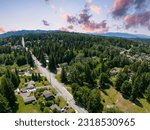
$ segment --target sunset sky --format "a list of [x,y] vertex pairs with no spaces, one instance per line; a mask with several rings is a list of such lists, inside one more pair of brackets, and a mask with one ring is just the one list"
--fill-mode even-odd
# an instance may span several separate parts
[[141,34],[145,34],[150,35],[150,0],[0,0],[0,33],[4,33],[9,31],[26,30],[34,30],[38,29],[47,30],[61,30],[73,32],[73,31],[78,32],[95,32],[97,33],[116,32],[134,33]]

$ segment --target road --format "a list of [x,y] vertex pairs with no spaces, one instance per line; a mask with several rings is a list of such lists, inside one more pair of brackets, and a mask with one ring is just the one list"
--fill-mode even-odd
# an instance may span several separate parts
[[33,54],[31,52],[32,56],[32,57],[35,62],[36,67],[37,67],[42,74],[46,76],[47,80],[51,83],[52,87],[54,87],[58,92],[60,96],[61,96],[66,100],[70,107],[71,106],[76,112],[81,113],[88,113],[88,111],[81,107],[77,105],[76,105],[75,101],[73,97],[67,90],[63,84],[58,82],[55,77],[55,74],[52,73],[47,69],[41,65],[41,64]]

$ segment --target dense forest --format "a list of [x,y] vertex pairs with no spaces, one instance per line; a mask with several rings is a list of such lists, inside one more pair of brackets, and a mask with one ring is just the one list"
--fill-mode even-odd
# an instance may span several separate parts
[[11,67],[15,64],[16,64],[19,66],[20,66],[27,64],[27,63],[31,65],[33,68],[34,64],[30,53],[25,51],[25,49],[17,49],[9,45],[5,45],[7,46],[0,46],[0,100],[0,112],[15,112],[17,108],[16,97],[14,91],[14,90],[18,88],[20,82],[20,78],[18,72],[18,71],[15,67]]
[[[61,67],[61,73],[60,77],[62,82],[66,84],[71,86],[73,95],[75,99],[75,101],[81,105],[90,112],[103,112],[103,101],[101,97],[100,91],[104,91],[112,87],[118,91],[127,99],[135,103],[140,98],[146,98],[148,103],[150,100],[150,45],[139,42],[135,40],[131,40],[119,38],[109,38],[90,35],[73,33],[57,32],[58,33],[38,34],[32,34],[24,36],[25,37],[26,45],[38,59],[43,65],[48,67],[51,72],[57,73],[57,67],[61,64],[66,63],[68,64]],[[27,63],[31,66],[35,66],[34,65],[30,52],[24,49],[13,51],[14,47],[21,45],[20,41],[21,37],[17,36],[5,39],[1,39],[0,44],[4,46],[0,46],[0,64],[7,66],[14,64],[14,60],[17,65],[22,65]],[[16,71],[11,71],[6,67],[5,71],[0,71],[1,80],[0,87],[1,91],[0,92],[0,104],[7,112],[11,112],[13,109],[13,103],[15,102],[15,98],[12,93],[14,89],[18,87],[19,78]],[[49,62],[45,62],[47,58]],[[13,97],[7,96],[9,95]]]

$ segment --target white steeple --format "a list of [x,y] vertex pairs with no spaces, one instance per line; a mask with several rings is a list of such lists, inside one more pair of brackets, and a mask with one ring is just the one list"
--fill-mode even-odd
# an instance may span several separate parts
[[24,37],[22,37],[22,45],[25,49],[25,44]]

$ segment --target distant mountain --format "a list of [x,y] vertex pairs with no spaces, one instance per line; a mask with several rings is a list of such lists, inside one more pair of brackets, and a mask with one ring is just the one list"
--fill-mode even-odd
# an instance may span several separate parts
[[46,33],[53,32],[57,32],[60,30],[22,30],[18,31],[13,32],[15,31],[13,31],[2,34],[0,34],[0,38],[6,38],[12,36],[16,36],[28,34],[35,34]]
[[[150,36],[141,34],[135,34],[123,33],[117,32],[119,33],[114,32],[110,32],[108,33],[103,34],[97,33],[87,33],[90,34],[100,36],[115,37],[125,38],[134,39],[150,39]],[[16,36],[28,34],[36,34],[45,33],[54,32],[58,32],[61,30],[19,30],[21,31],[17,31],[13,32],[13,31],[2,34],[0,34],[0,38],[6,38],[12,36]]]
[[103,36],[112,37],[116,37],[125,38],[134,39],[138,38],[139,39],[149,39],[150,37],[150,36],[141,34],[136,34],[122,33],[117,32],[119,33],[112,32],[108,32],[110,33],[101,34],[97,33],[94,33],[94,35]]

